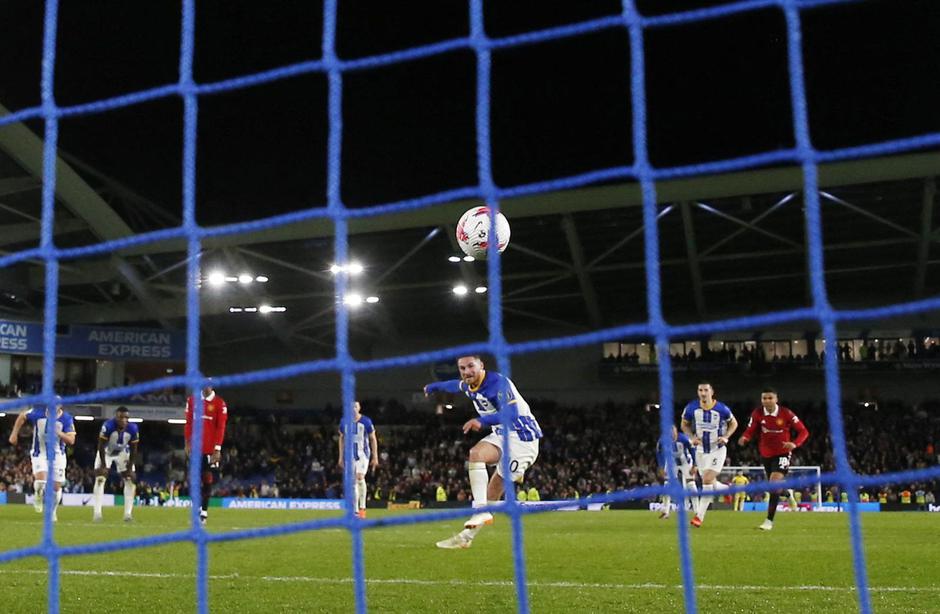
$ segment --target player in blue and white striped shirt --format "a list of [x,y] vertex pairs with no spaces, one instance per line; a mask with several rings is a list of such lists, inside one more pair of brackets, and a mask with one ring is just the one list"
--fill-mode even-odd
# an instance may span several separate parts
[[[511,428],[509,435],[509,466],[512,482],[522,482],[525,472],[537,459],[542,431],[527,403],[510,379],[497,372],[486,371],[479,354],[459,357],[457,364],[461,379],[428,384],[424,389],[426,396],[437,392],[462,393],[470,398],[479,416],[463,424],[463,434],[491,427],[492,432],[476,444],[469,452],[468,472],[474,508],[486,506],[490,502],[499,501],[505,490],[503,470],[500,460],[503,453],[503,429],[500,416],[507,412]],[[448,539],[436,543],[439,548],[467,548],[482,526],[493,522],[492,513],[474,513],[466,523],[463,531]],[[488,482],[487,465],[496,465],[496,470]]]
[[[44,494],[49,475],[47,444],[47,430],[48,413],[45,405],[38,405],[31,409],[21,412],[16,419],[9,440],[11,445],[17,445],[20,430],[28,420],[32,425],[33,431],[30,452],[34,481],[34,505],[37,512],[41,513],[43,509]],[[76,435],[73,416],[64,410],[58,397],[56,397],[56,406],[52,413],[56,415],[54,427],[56,444],[53,449],[53,479],[54,492],[52,520],[57,521],[57,507],[61,500],[67,464],[66,445],[74,445]]]
[[[353,454],[355,478],[355,502],[357,515],[361,518],[366,518],[366,486],[365,477],[370,467],[374,472],[378,464],[378,443],[373,423],[370,418],[361,414],[361,404],[356,400],[353,405],[353,420],[355,432],[353,438]],[[338,444],[339,448],[338,466],[342,470],[344,466],[344,457],[345,449],[344,430],[345,424],[340,424]]]
[[95,461],[95,484],[93,490],[93,521],[98,522],[102,521],[102,509],[105,486],[111,467],[115,466],[123,481],[124,505],[124,522],[132,521],[132,511],[136,490],[136,460],[140,438],[138,424],[130,422],[128,407],[121,406],[116,409],[114,418],[107,420],[101,427]]
[[[672,445],[664,451],[661,447],[660,442],[657,442],[656,452],[658,465],[660,469],[660,473],[665,485],[669,484],[672,478],[680,479],[687,489],[694,490],[695,486],[694,475],[695,475],[694,450],[687,436],[683,433],[679,433],[674,425],[672,429]],[[665,493],[662,498],[662,510],[659,519],[667,519],[670,514],[671,496]],[[673,456],[675,467],[675,475],[668,475],[667,459],[670,452]]]
[[[695,463],[702,478],[702,490],[706,493],[727,488],[717,481],[717,477],[725,463],[729,439],[738,427],[738,423],[727,406],[714,398],[714,390],[710,382],[700,382],[697,388],[698,399],[687,404],[682,414],[682,430],[689,438],[695,449]],[[700,497],[696,515],[690,523],[697,528],[701,525],[712,499],[710,494]]]

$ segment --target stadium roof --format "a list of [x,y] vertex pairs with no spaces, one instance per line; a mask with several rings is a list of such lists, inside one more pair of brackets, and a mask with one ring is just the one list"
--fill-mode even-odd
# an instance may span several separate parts
[[[669,180],[658,183],[664,309],[669,322],[689,322],[808,305],[801,171],[795,167],[769,167],[735,173]],[[649,31],[646,41],[650,156],[656,167],[686,165],[793,147],[784,22],[774,7],[698,24]],[[644,320],[646,302],[639,190],[635,183],[609,181],[504,200],[514,237],[503,259],[506,331],[509,338],[564,333]],[[629,99],[629,41],[625,28],[614,28],[548,42],[493,51],[492,96],[493,171],[500,186],[519,186],[632,163]],[[343,200],[353,210],[476,184],[474,54],[466,49],[413,62],[351,72],[344,77]],[[940,39],[935,34],[937,3],[912,1],[903,12],[875,1],[803,12],[809,113],[814,146],[830,149],[938,131],[940,101]],[[325,204],[326,79],[313,73],[200,98],[197,203],[198,223],[212,229]],[[940,288],[933,209],[940,154],[928,152],[821,166],[827,277],[835,307],[873,306],[936,294]],[[59,247],[82,246],[180,226],[181,132],[180,99],[171,96],[101,114],[69,116],[61,120],[55,232]],[[363,350],[395,338],[450,336],[459,328],[483,339],[487,295],[454,296],[452,285],[484,286],[483,263],[454,263],[453,223],[474,202],[457,200],[398,214],[350,219],[350,253],[367,267],[353,285],[381,302],[362,306],[352,319],[353,347]],[[222,348],[272,337],[298,354],[331,354],[333,333],[332,222],[314,219],[247,234],[205,240],[201,269],[268,276],[268,283],[202,289],[204,346]],[[175,82],[178,63],[179,6],[97,6],[59,11],[56,104],[71,105]],[[62,323],[131,323],[181,328],[185,314],[185,247],[170,239],[62,263],[59,318]],[[295,3],[274,12],[258,4],[220,13],[211,4],[198,3],[195,77],[201,84],[317,57],[321,24],[316,3]],[[466,3],[433,1],[389,8],[342,3],[337,37],[340,57],[355,59],[467,35]],[[41,124],[0,126],[0,249],[10,252],[37,246],[40,212]],[[38,61],[25,63],[16,53],[0,54],[0,103],[13,111],[37,104],[42,6],[32,2],[16,7],[1,40]],[[620,13],[621,2],[560,3],[553,12],[487,2],[487,34],[497,38]],[[44,265],[35,261],[0,270],[0,315],[40,320],[44,296]],[[287,306],[284,314],[229,314],[229,306],[264,304]],[[930,314],[896,323],[905,328],[937,328],[937,317]],[[671,11],[710,3],[689,0],[668,4]],[[662,3],[638,2],[645,14],[663,10]]]

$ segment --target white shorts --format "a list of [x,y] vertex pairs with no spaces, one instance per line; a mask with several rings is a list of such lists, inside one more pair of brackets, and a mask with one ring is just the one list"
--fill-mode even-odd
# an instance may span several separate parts
[[367,475],[368,472],[370,459],[365,457],[362,457],[354,461],[354,473],[357,474]]
[[[676,471],[675,476],[681,478],[682,484],[684,485],[694,479],[692,475],[692,465],[676,465]],[[670,478],[667,473],[665,483],[668,484],[671,482]]]
[[[513,482],[522,482],[526,470],[534,464],[539,452],[539,440],[527,441],[522,441],[514,431],[509,436],[510,454],[510,469]],[[503,436],[494,432],[481,440],[496,446],[502,454],[503,446]],[[496,467],[497,474],[504,478],[503,473],[502,462],[497,462]]]
[[[127,471],[130,455],[127,451],[116,455],[105,454],[105,459],[104,466],[110,469],[114,464],[119,473],[123,473]],[[95,470],[102,468],[101,456],[96,453],[95,460]],[[131,465],[130,470],[135,472],[135,467]]]
[[[66,457],[57,455],[54,459],[53,467],[54,469],[54,481],[60,483],[65,483],[66,462],[67,463]],[[48,459],[44,456],[31,456],[32,466],[32,470],[34,475],[40,472],[44,472],[48,473]]]
[[695,463],[699,470],[703,475],[705,471],[713,471],[716,473],[720,473],[725,463],[727,454],[727,446],[713,447],[711,452],[706,454],[700,446],[695,448]]

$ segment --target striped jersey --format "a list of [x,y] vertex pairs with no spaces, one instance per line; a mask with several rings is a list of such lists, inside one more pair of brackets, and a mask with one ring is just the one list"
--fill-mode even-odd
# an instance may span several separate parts
[[461,380],[451,380],[429,384],[426,388],[427,392],[464,393],[472,402],[482,424],[492,427],[493,432],[498,435],[502,434],[500,410],[508,412],[512,430],[522,441],[533,441],[542,438],[543,433],[528,404],[520,394],[512,381],[498,372],[484,371],[483,381],[476,387],[472,387]]
[[709,454],[718,448],[717,439],[726,433],[728,422],[733,418],[729,407],[717,400],[711,408],[703,408],[700,401],[696,400],[689,403],[683,411],[682,418],[693,425],[694,433],[701,441],[700,445],[703,453]]
[[112,418],[106,421],[101,428],[99,436],[100,440],[104,441],[105,453],[110,456],[114,456],[130,452],[130,444],[139,442],[139,426],[135,423],[128,423],[124,430],[119,430],[116,420]]
[[661,441],[657,443],[656,453],[658,465],[664,468],[667,466],[667,455],[671,448],[676,468],[685,472],[689,472],[694,464],[694,453],[691,443],[686,435],[680,432],[664,454],[661,445]]
[[[362,458],[371,459],[372,449],[371,451],[370,436],[374,431],[374,425],[370,418],[364,415],[360,415],[359,419],[355,422],[354,427],[355,431],[353,439],[353,445],[354,459],[359,460]],[[345,424],[341,423],[339,431],[345,435]]]
[[[26,418],[33,426],[33,433],[31,451],[32,457],[47,457],[47,451],[46,447],[47,439],[46,427],[47,423],[46,408],[36,407],[27,414]],[[55,420],[61,424],[61,432],[66,433],[75,432],[73,416],[64,410]],[[61,439],[57,437],[54,452],[55,457],[64,457],[66,452],[66,443]]]

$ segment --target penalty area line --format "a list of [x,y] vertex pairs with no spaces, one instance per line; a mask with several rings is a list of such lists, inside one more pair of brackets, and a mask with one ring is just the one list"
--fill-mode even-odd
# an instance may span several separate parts
[[[526,584],[534,588],[561,588],[617,590],[680,590],[684,587],[679,584],[651,583],[597,583],[562,581],[531,581]],[[513,587],[515,582],[502,580],[435,580],[400,578],[366,578],[368,584],[385,585]],[[853,586],[799,585],[730,585],[700,584],[696,587],[701,590],[802,591],[855,592],[857,588]],[[350,584],[353,579],[298,576],[248,576],[235,573],[209,575],[209,580],[239,580],[277,583]],[[60,570],[63,576],[145,578],[158,579],[194,579],[196,574],[87,570]],[[869,586],[871,592],[896,592],[935,593],[940,592],[940,586],[927,587]],[[21,574],[48,575],[48,570],[28,569],[24,570],[0,569],[0,574]]]

